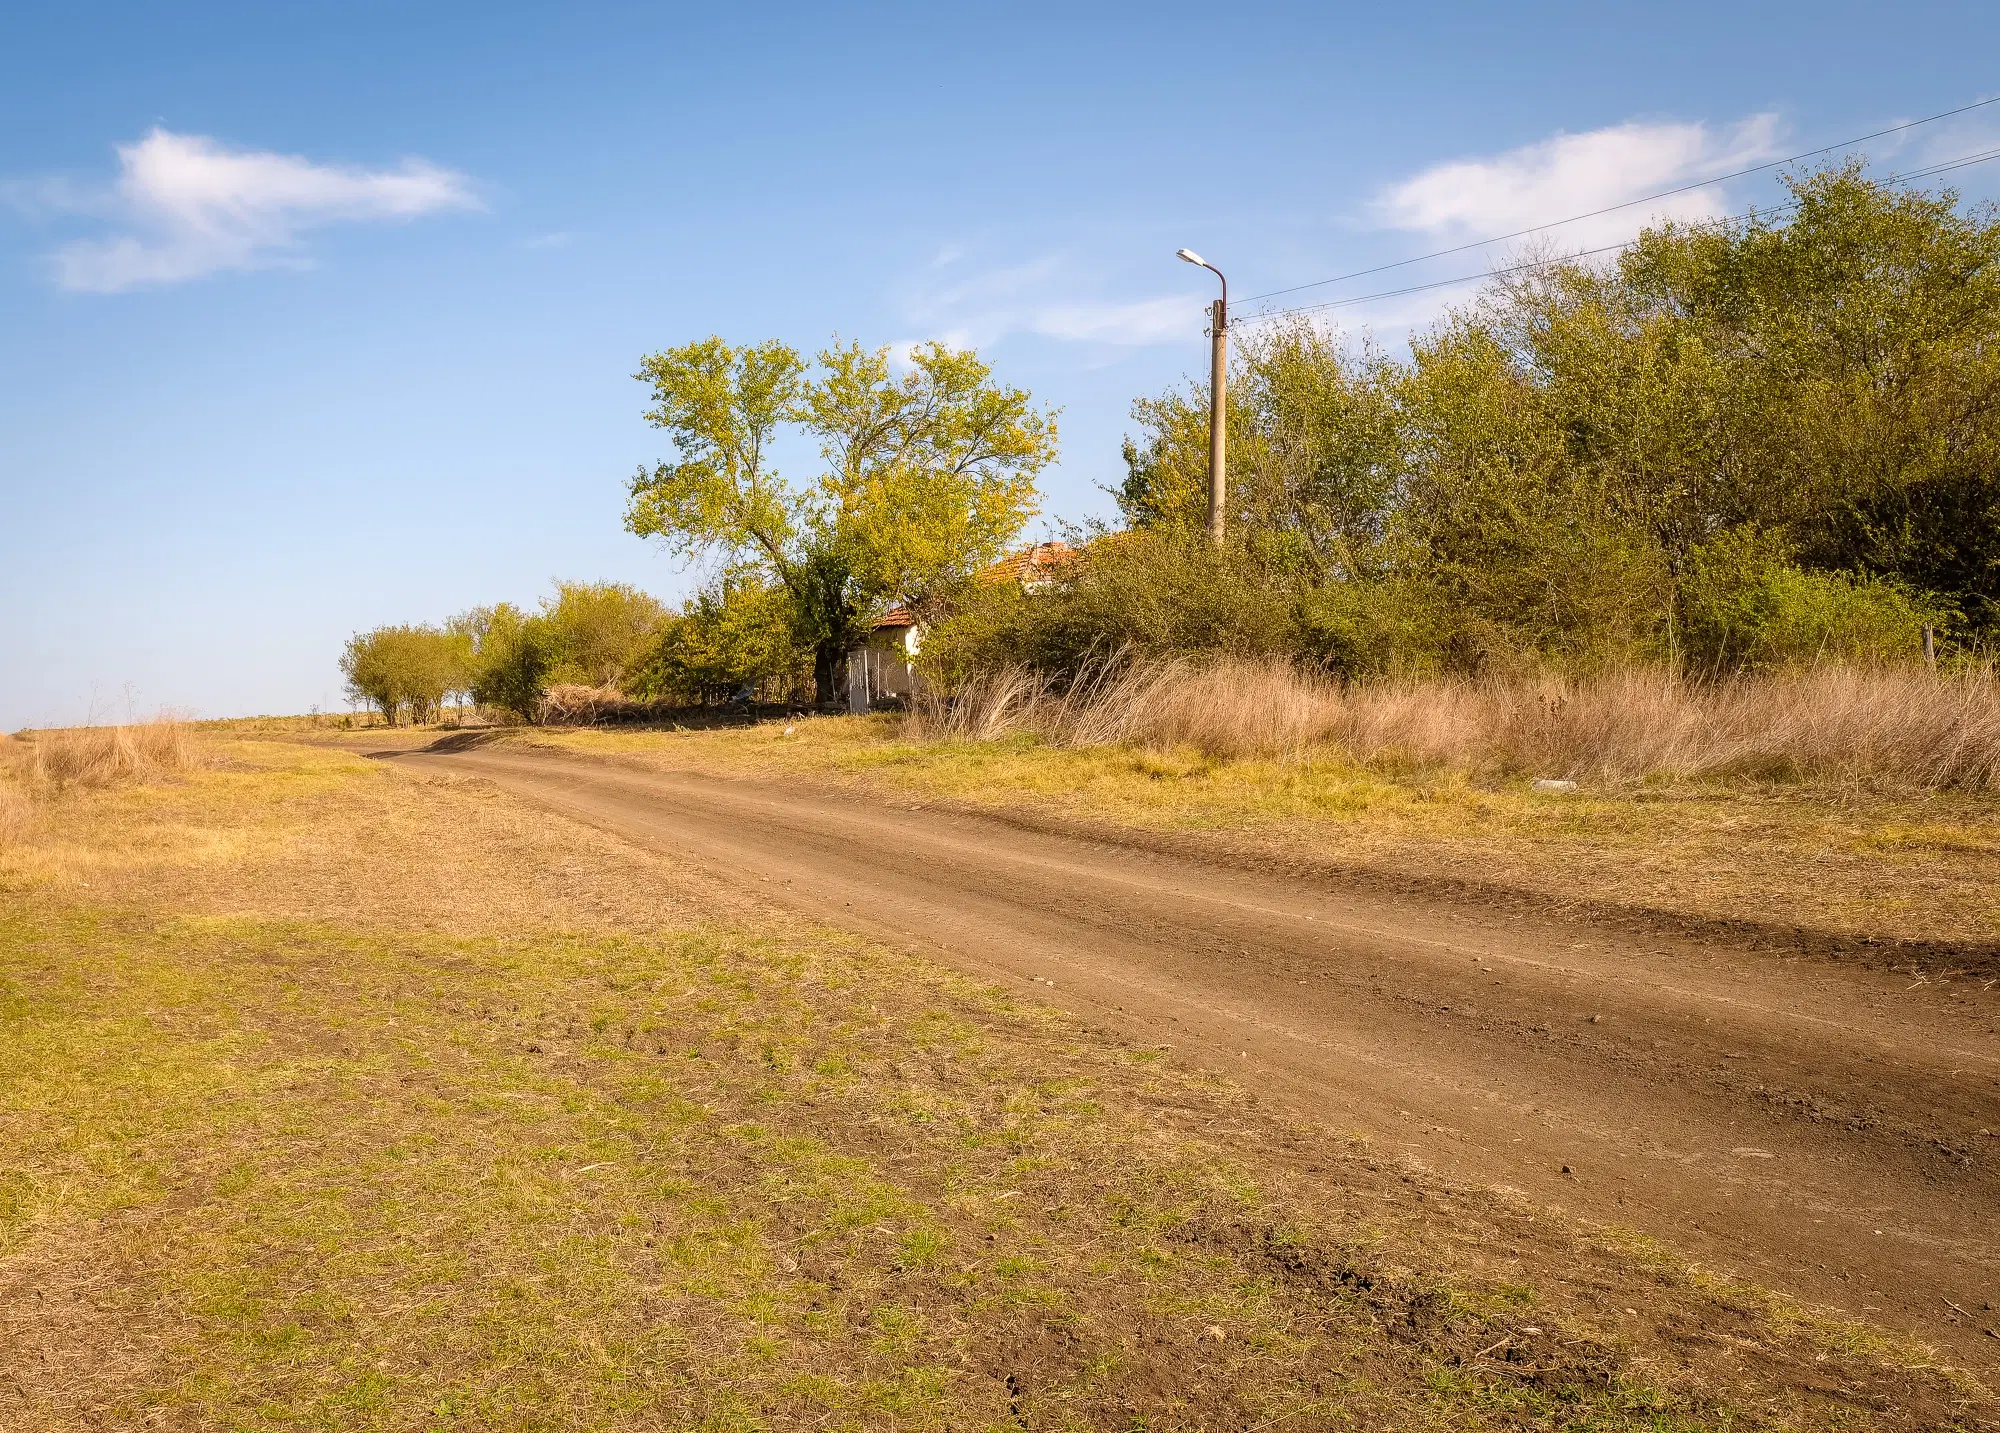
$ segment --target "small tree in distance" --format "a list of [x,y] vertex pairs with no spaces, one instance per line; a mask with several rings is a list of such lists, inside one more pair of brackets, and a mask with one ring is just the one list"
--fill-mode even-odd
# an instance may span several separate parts
[[412,720],[421,723],[436,719],[449,694],[464,691],[469,684],[470,641],[460,632],[428,626],[386,626],[350,637],[340,663],[350,694],[378,709],[387,725],[395,726],[406,708]]

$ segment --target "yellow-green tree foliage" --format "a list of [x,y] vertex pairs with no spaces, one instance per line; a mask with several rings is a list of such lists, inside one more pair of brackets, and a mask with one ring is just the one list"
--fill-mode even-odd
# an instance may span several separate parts
[[[816,697],[831,700],[837,665],[882,610],[898,602],[924,612],[939,612],[1014,540],[1036,508],[1035,476],[1056,456],[1055,423],[1022,391],[996,383],[976,354],[937,343],[919,346],[899,375],[885,350],[833,346],[808,365],[794,349],[775,341],[739,348],[711,338],[647,356],[636,376],[653,390],[647,420],[671,435],[676,458],[639,472],[632,481],[625,525],[636,534],[660,537],[683,554],[721,557],[733,573],[753,575],[783,603],[791,638],[812,652]],[[771,448],[790,429],[817,442],[823,466],[813,478],[794,482],[777,473]]]
[[448,626],[463,637],[470,651],[468,689],[477,704],[533,721],[538,717],[552,662],[552,646],[544,622],[505,601],[490,607],[476,607],[452,619]]
[[447,627],[464,644],[466,672],[465,688],[478,703],[532,721],[538,718],[544,694],[551,685],[565,683],[617,687],[630,693],[662,630],[674,620],[671,611],[657,599],[627,584],[557,581],[554,595],[543,599],[533,613],[506,603],[474,608],[453,618]]
[[752,573],[732,574],[693,596],[680,613],[665,624],[631,689],[634,695],[695,701],[774,686],[788,697],[811,679],[812,651],[794,631],[793,608],[787,592]]
[[471,672],[471,644],[461,632],[428,626],[386,626],[350,637],[340,662],[350,695],[375,707],[391,727],[406,713],[417,723],[435,720],[449,695],[468,690]]
[[586,583],[557,581],[555,597],[542,601],[539,619],[547,649],[549,682],[574,682],[592,686],[618,686],[646,659],[653,640],[670,614],[663,603],[630,585],[612,582]]

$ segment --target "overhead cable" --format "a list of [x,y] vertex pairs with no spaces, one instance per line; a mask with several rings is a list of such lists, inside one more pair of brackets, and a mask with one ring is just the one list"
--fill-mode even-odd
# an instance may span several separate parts
[[[1547,268],[1588,258],[1631,249],[1639,241],[1635,239],[1550,258],[1525,262],[1501,268],[1369,294],[1230,317],[1232,325],[1344,307]],[[1886,183],[1902,185],[2000,158],[2000,148],[1995,148],[1898,175],[1887,176]],[[1728,224],[1794,210],[1800,206],[1796,200],[1768,208],[1729,216],[1717,222]]]
[[1627,209],[1790,164],[1975,111],[2000,102],[2000,94],[1990,98],[1879,130],[1850,140],[1708,178],[1584,213],[1349,273],[1251,296],[1238,302],[1247,304],[1345,281],[1464,252]]

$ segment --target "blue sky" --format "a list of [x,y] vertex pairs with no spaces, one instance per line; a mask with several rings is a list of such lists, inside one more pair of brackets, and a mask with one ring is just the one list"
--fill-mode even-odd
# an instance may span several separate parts
[[[618,578],[676,598],[689,579],[619,525],[625,478],[665,448],[640,419],[639,354],[694,338],[975,342],[1002,376],[1062,409],[1063,461],[1044,486],[1053,518],[1105,512],[1129,402],[1203,367],[1208,277],[1170,257],[1184,244],[1218,262],[1244,297],[1578,213],[1999,94],[2000,11],[1972,4],[1821,4],[1039,6],[10,5],[0,12],[0,729],[178,707],[211,716],[343,707],[335,656],[350,631],[544,593],[551,578]],[[2000,145],[1999,106],[1869,146],[1886,169]],[[1448,288],[1329,311],[1393,344],[1464,290]],[[1506,244],[1310,294],[1337,298],[1476,272],[1513,251]],[[1675,199],[1680,214],[1731,213],[1774,192],[1755,176]],[[1575,247],[1625,238],[1650,211],[1646,205],[1557,232]],[[1996,164],[1954,176],[1971,195],[1989,192]]]

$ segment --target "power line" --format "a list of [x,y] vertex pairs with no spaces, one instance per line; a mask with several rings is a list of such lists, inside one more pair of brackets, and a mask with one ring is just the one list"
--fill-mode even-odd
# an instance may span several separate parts
[[1903,184],[2000,158],[2000,146],[1977,154],[1939,163],[1930,167],[1899,175],[1891,175],[1886,182]]
[[1811,150],[1783,159],[1771,161],[1577,215],[1437,251],[1254,296],[1238,301],[1247,304],[1445,257],[1671,197],[1843,149],[2000,103],[2000,94],[1990,98],[1867,134],[1855,139]]
[[1231,319],[1232,325],[1237,322],[1252,322],[1370,302],[1535,270],[1630,248],[1634,241],[1627,241],[1550,259],[1533,261],[1498,269],[1491,269],[1475,274],[1428,282],[1370,294],[1268,311]]
[[[1254,322],[1370,302],[1546,268],[1632,248],[1639,241],[1635,239],[1548,259],[1529,261],[1507,267],[1370,294],[1274,310],[1232,318],[1232,322]],[[2000,158],[1999,147],[1902,174],[1888,176],[1885,182],[1901,185]],[[1720,223],[1735,223],[1758,216],[1787,213],[1800,207],[1797,200],[1770,208],[1727,217]]]

